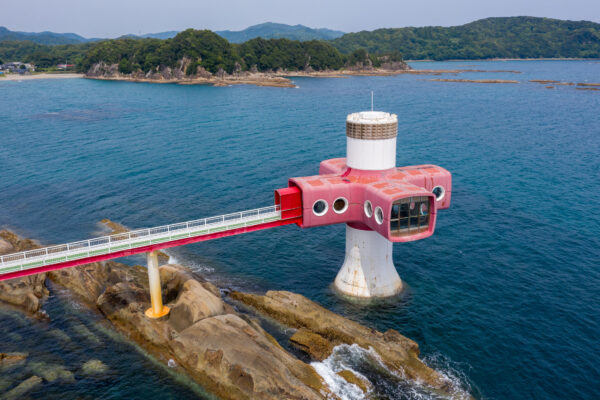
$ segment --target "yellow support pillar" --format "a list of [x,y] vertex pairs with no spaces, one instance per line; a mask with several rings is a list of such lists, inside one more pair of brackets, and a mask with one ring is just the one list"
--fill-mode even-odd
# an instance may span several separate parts
[[162,295],[159,271],[158,266],[158,258],[157,251],[147,252],[147,264],[149,283],[149,287],[152,307],[145,311],[146,316],[150,318],[159,318],[168,314],[170,310],[167,306],[163,306],[162,299]]

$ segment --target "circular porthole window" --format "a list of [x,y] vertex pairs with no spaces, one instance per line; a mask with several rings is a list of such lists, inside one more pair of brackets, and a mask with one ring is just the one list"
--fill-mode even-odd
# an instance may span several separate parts
[[381,225],[383,222],[384,217],[383,210],[378,205],[375,210],[375,219],[377,223]]
[[317,216],[322,216],[327,213],[328,207],[327,203],[326,201],[321,199],[322,200],[317,200],[313,205],[313,213]]
[[364,204],[364,212],[367,217],[372,217],[373,213],[372,203],[368,200],[366,200]]
[[445,195],[445,189],[441,186],[437,186],[433,188],[432,192],[435,196],[436,197],[436,201],[439,201],[443,199]]
[[335,213],[340,214],[344,213],[347,210],[348,206],[348,202],[345,198],[341,197],[338,197],[333,203],[333,209]]

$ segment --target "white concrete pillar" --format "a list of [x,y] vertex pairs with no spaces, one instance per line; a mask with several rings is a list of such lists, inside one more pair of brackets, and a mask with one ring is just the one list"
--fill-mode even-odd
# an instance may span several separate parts
[[346,244],[345,261],[337,275],[334,284],[335,288],[345,295],[364,298],[393,296],[402,290],[402,282],[394,266],[392,256],[392,243],[376,232],[355,229],[346,225]]
[[150,318],[159,318],[168,314],[170,310],[168,306],[163,306],[162,299],[162,294],[160,278],[158,266],[158,256],[156,251],[147,252],[147,264],[151,302],[152,307],[145,311],[146,316]]
[[[379,234],[373,231],[355,229],[346,225],[346,247],[345,260],[335,280],[334,285],[337,290],[346,295],[365,298],[393,296],[402,290],[402,282],[393,264],[392,253],[392,243]],[[351,168],[369,171],[385,170],[395,167],[396,159],[397,115],[384,112],[368,111],[348,115],[346,122],[347,146],[346,164]]]

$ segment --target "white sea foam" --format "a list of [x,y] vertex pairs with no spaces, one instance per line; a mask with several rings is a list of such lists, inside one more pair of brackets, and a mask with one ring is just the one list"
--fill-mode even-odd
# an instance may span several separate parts
[[[445,398],[437,394],[432,393],[422,381],[407,379],[403,371],[393,371],[387,368],[375,350],[371,348],[367,350],[355,344],[351,345],[343,345],[335,346],[331,355],[321,362],[310,363],[323,379],[331,391],[340,398],[344,400],[356,400],[368,398],[371,393],[377,397],[384,396],[393,399],[411,399],[420,400]],[[465,399],[472,398],[469,394],[471,388],[466,382],[466,377],[439,355],[423,360],[430,365],[433,364],[444,380],[448,381],[450,388],[450,395],[446,398],[457,399]],[[344,370],[349,370],[362,379],[369,382],[375,389],[365,395],[357,386],[349,383],[336,373]],[[361,370],[378,382],[372,381],[357,370]]]
[[362,390],[358,386],[349,383],[336,373],[345,370],[350,370],[358,377],[368,382],[368,379],[350,367],[354,358],[363,359],[366,353],[370,352],[355,344],[351,345],[342,344],[335,347],[331,355],[326,359],[320,362],[312,362],[311,364],[323,379],[331,391],[336,395],[343,400],[356,400],[367,399]]

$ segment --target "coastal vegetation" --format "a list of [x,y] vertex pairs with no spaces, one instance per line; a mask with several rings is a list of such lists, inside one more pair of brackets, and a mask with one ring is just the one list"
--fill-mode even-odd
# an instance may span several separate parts
[[34,64],[38,70],[44,70],[49,69],[67,61],[71,64],[81,64],[86,54],[94,44],[92,43],[61,45],[43,45],[35,43],[31,41],[2,41],[0,44],[0,58],[6,62],[15,61],[19,61]]
[[349,53],[358,49],[365,49],[371,53],[401,52],[405,59],[416,60],[430,59],[435,60],[465,59],[516,58],[600,58],[600,24],[586,21],[574,21],[529,17],[483,18],[465,25],[450,27],[410,27],[349,33],[332,41],[333,45],[343,53]]
[[241,43],[232,43],[212,31],[188,29],[169,39],[130,37],[75,44],[47,45],[28,40],[22,41],[0,41],[0,58],[9,61],[20,61],[35,64],[38,70],[50,69],[61,63],[75,64],[78,71],[86,72],[99,63],[117,66],[121,74],[156,71],[166,68],[181,68],[185,59],[184,73],[189,76],[205,71],[215,75],[221,70],[229,74],[244,71],[262,72],[279,70],[296,71],[315,71],[334,70],[360,65],[376,68],[389,61],[429,59],[433,60],[507,58],[600,58],[600,24],[583,21],[566,21],[544,18],[521,17],[483,19],[462,26],[385,29],[346,34],[332,41],[320,40],[299,41],[282,38],[254,38]]

